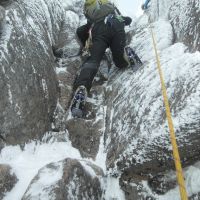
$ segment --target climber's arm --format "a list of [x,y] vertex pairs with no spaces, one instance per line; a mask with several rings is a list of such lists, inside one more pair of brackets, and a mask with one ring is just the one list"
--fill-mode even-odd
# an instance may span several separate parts
[[146,0],[144,4],[142,5],[142,9],[145,10],[148,8],[148,5],[151,0]]

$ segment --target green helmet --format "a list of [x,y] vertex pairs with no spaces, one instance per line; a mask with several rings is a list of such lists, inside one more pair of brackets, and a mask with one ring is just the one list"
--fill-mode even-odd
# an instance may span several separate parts
[[96,0],[86,0],[85,3],[85,7],[90,6],[93,4],[93,5],[96,4]]
[[103,4],[109,3],[109,0],[86,0],[85,2],[85,6],[96,5],[98,2],[101,6]]

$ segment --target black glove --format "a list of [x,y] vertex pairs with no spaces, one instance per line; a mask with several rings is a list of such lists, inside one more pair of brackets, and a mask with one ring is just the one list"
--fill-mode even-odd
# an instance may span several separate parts
[[123,21],[124,19],[125,26],[127,26],[131,24],[132,20],[130,17],[124,17],[123,15]]

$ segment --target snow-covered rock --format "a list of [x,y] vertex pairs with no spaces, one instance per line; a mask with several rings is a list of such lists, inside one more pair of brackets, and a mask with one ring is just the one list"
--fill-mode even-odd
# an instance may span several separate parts
[[[152,40],[147,17],[145,13],[136,23],[133,31],[134,35],[131,44],[144,62],[144,67],[133,74],[129,71],[113,73],[108,83],[106,104],[107,108],[106,139],[107,137],[107,168],[114,168],[110,172],[114,174],[118,173],[122,174],[120,179],[122,188],[126,193],[126,198],[131,199],[132,191],[137,190],[140,194],[142,191],[141,180],[146,180],[149,186],[154,192],[159,193],[159,180],[161,183],[163,192],[171,189],[169,185],[175,187],[176,178],[171,180],[167,185],[161,179],[162,176],[166,182],[170,170],[174,170],[174,163],[172,155],[172,151],[162,94],[159,76],[157,69]],[[189,49],[198,49],[191,43],[186,42],[187,39],[193,42],[199,40],[199,31],[192,33],[190,39],[187,33],[194,27],[198,27],[200,23],[194,18],[188,16],[196,15],[197,9],[186,16],[184,10],[191,4],[194,8],[194,4],[188,1],[178,1],[184,9],[178,10],[179,7],[171,7],[174,2],[158,1],[154,0],[148,15],[152,15],[151,16],[153,30],[156,37],[157,46],[161,59],[161,64],[163,72],[173,119],[183,167],[189,166],[199,161],[200,121],[200,52],[189,53]],[[172,23],[168,20],[168,14],[172,12],[172,8],[176,11],[174,18],[180,18],[183,23],[176,24]],[[185,25],[187,22],[184,18],[190,21],[189,19],[194,19],[192,27]],[[157,189],[149,183],[157,182]],[[161,197],[151,194],[155,197],[159,199]],[[185,43],[173,43],[178,41]],[[180,198],[174,195],[174,199]],[[158,10],[163,11],[158,14]],[[163,187],[168,185],[168,189]]]
[[[99,118],[97,121],[95,116],[93,119],[88,120],[76,119],[78,120],[71,119],[67,121],[67,126],[66,126],[69,132],[69,137],[72,143],[73,147],[77,148],[80,152],[82,156],[82,157],[91,158],[95,159],[99,149],[100,139],[101,136],[103,131],[102,130],[102,118]],[[93,107],[91,110],[94,109]]]
[[[42,142],[29,143],[22,149],[18,146],[7,146],[1,150],[0,163],[9,164],[19,180],[13,189],[6,194],[5,200],[18,199],[51,199],[78,199],[74,193],[79,194],[84,191],[80,199],[113,199],[122,200],[143,199],[176,200],[180,198],[176,177],[169,134],[158,71],[148,22],[149,14],[156,40],[171,110],[186,182],[186,187],[191,200],[198,199],[200,191],[200,167],[199,160],[200,144],[200,58],[199,47],[199,1],[179,0],[151,0],[151,6],[147,13],[137,19],[130,28],[129,38],[130,44],[145,64],[135,73],[130,69],[120,70],[112,67],[108,82],[95,80],[87,102],[87,114],[85,119],[72,119],[68,109],[73,91],[73,83],[80,64],[80,58],[67,58],[78,51],[78,44],[75,37],[76,28],[85,22],[82,11],[84,1],[76,0],[49,0],[28,1],[18,1],[5,7],[6,22],[3,26],[3,33],[0,39],[0,77],[0,84],[3,94],[0,99],[0,119],[6,138],[11,142],[22,143],[30,138],[35,138],[35,134],[41,135],[50,128],[49,115],[52,119],[51,127],[54,131],[43,138]],[[57,59],[55,65],[53,53],[63,55],[63,45],[66,59]],[[9,139],[9,133],[12,137],[15,133],[17,138]],[[57,64],[56,75],[53,69]],[[59,81],[59,98],[57,86]],[[31,79],[26,79],[28,73]],[[23,101],[22,96],[28,100]],[[30,117],[23,113],[29,113]],[[17,118],[16,113],[21,114]]]
[[4,6],[6,10],[6,22],[2,29],[2,33],[0,37],[0,86],[1,90],[0,107],[0,115],[1,133],[6,139],[7,143],[13,144],[22,143],[22,144],[32,138],[39,137],[47,131],[50,130],[50,126],[57,101],[58,95],[58,82],[56,77],[53,50],[63,47],[66,43],[67,39],[67,24],[65,15],[65,11],[59,1],[32,1],[14,1],[7,6]]
[[103,174],[102,170],[92,164],[88,162],[79,161],[74,159],[69,159],[69,158],[62,161],[55,163],[51,163],[39,170],[38,174],[35,177],[31,182],[27,190],[21,200],[47,199],[50,200],[56,200],[73,199],[71,200],[80,199],[90,199],[92,200],[101,199],[102,194],[101,185],[98,176],[102,176]]
[[200,1],[198,0],[189,1],[189,0],[180,1],[176,0],[174,4],[170,7],[169,15],[170,21],[173,25],[174,31],[176,37],[176,41],[180,41],[187,45],[190,49],[192,51],[200,50],[200,25],[199,21],[200,17]]
[[183,1],[177,0],[172,0],[168,1],[164,0],[152,0],[151,3],[150,11],[151,19],[155,21],[156,20],[160,18],[168,19],[172,25],[175,36],[175,41],[178,42],[182,42],[188,46],[191,51],[193,51],[200,50],[200,38],[199,34],[200,30],[199,17],[200,19],[200,1],[198,0],[181,0]]

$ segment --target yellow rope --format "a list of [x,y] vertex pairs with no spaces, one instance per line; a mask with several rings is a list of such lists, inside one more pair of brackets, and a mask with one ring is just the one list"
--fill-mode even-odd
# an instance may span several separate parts
[[159,57],[156,44],[155,36],[153,32],[153,28],[151,26],[150,20],[149,20],[151,36],[152,36],[153,44],[154,49],[156,57],[157,65],[161,82],[162,92],[163,95],[166,112],[170,134],[171,143],[172,143],[173,154],[176,170],[177,179],[179,187],[180,192],[181,200],[188,200],[188,198],[186,190],[184,178],[181,163],[178,148],[175,134],[174,127],[171,115],[169,103],[167,95],[167,93],[163,76],[161,66]]

